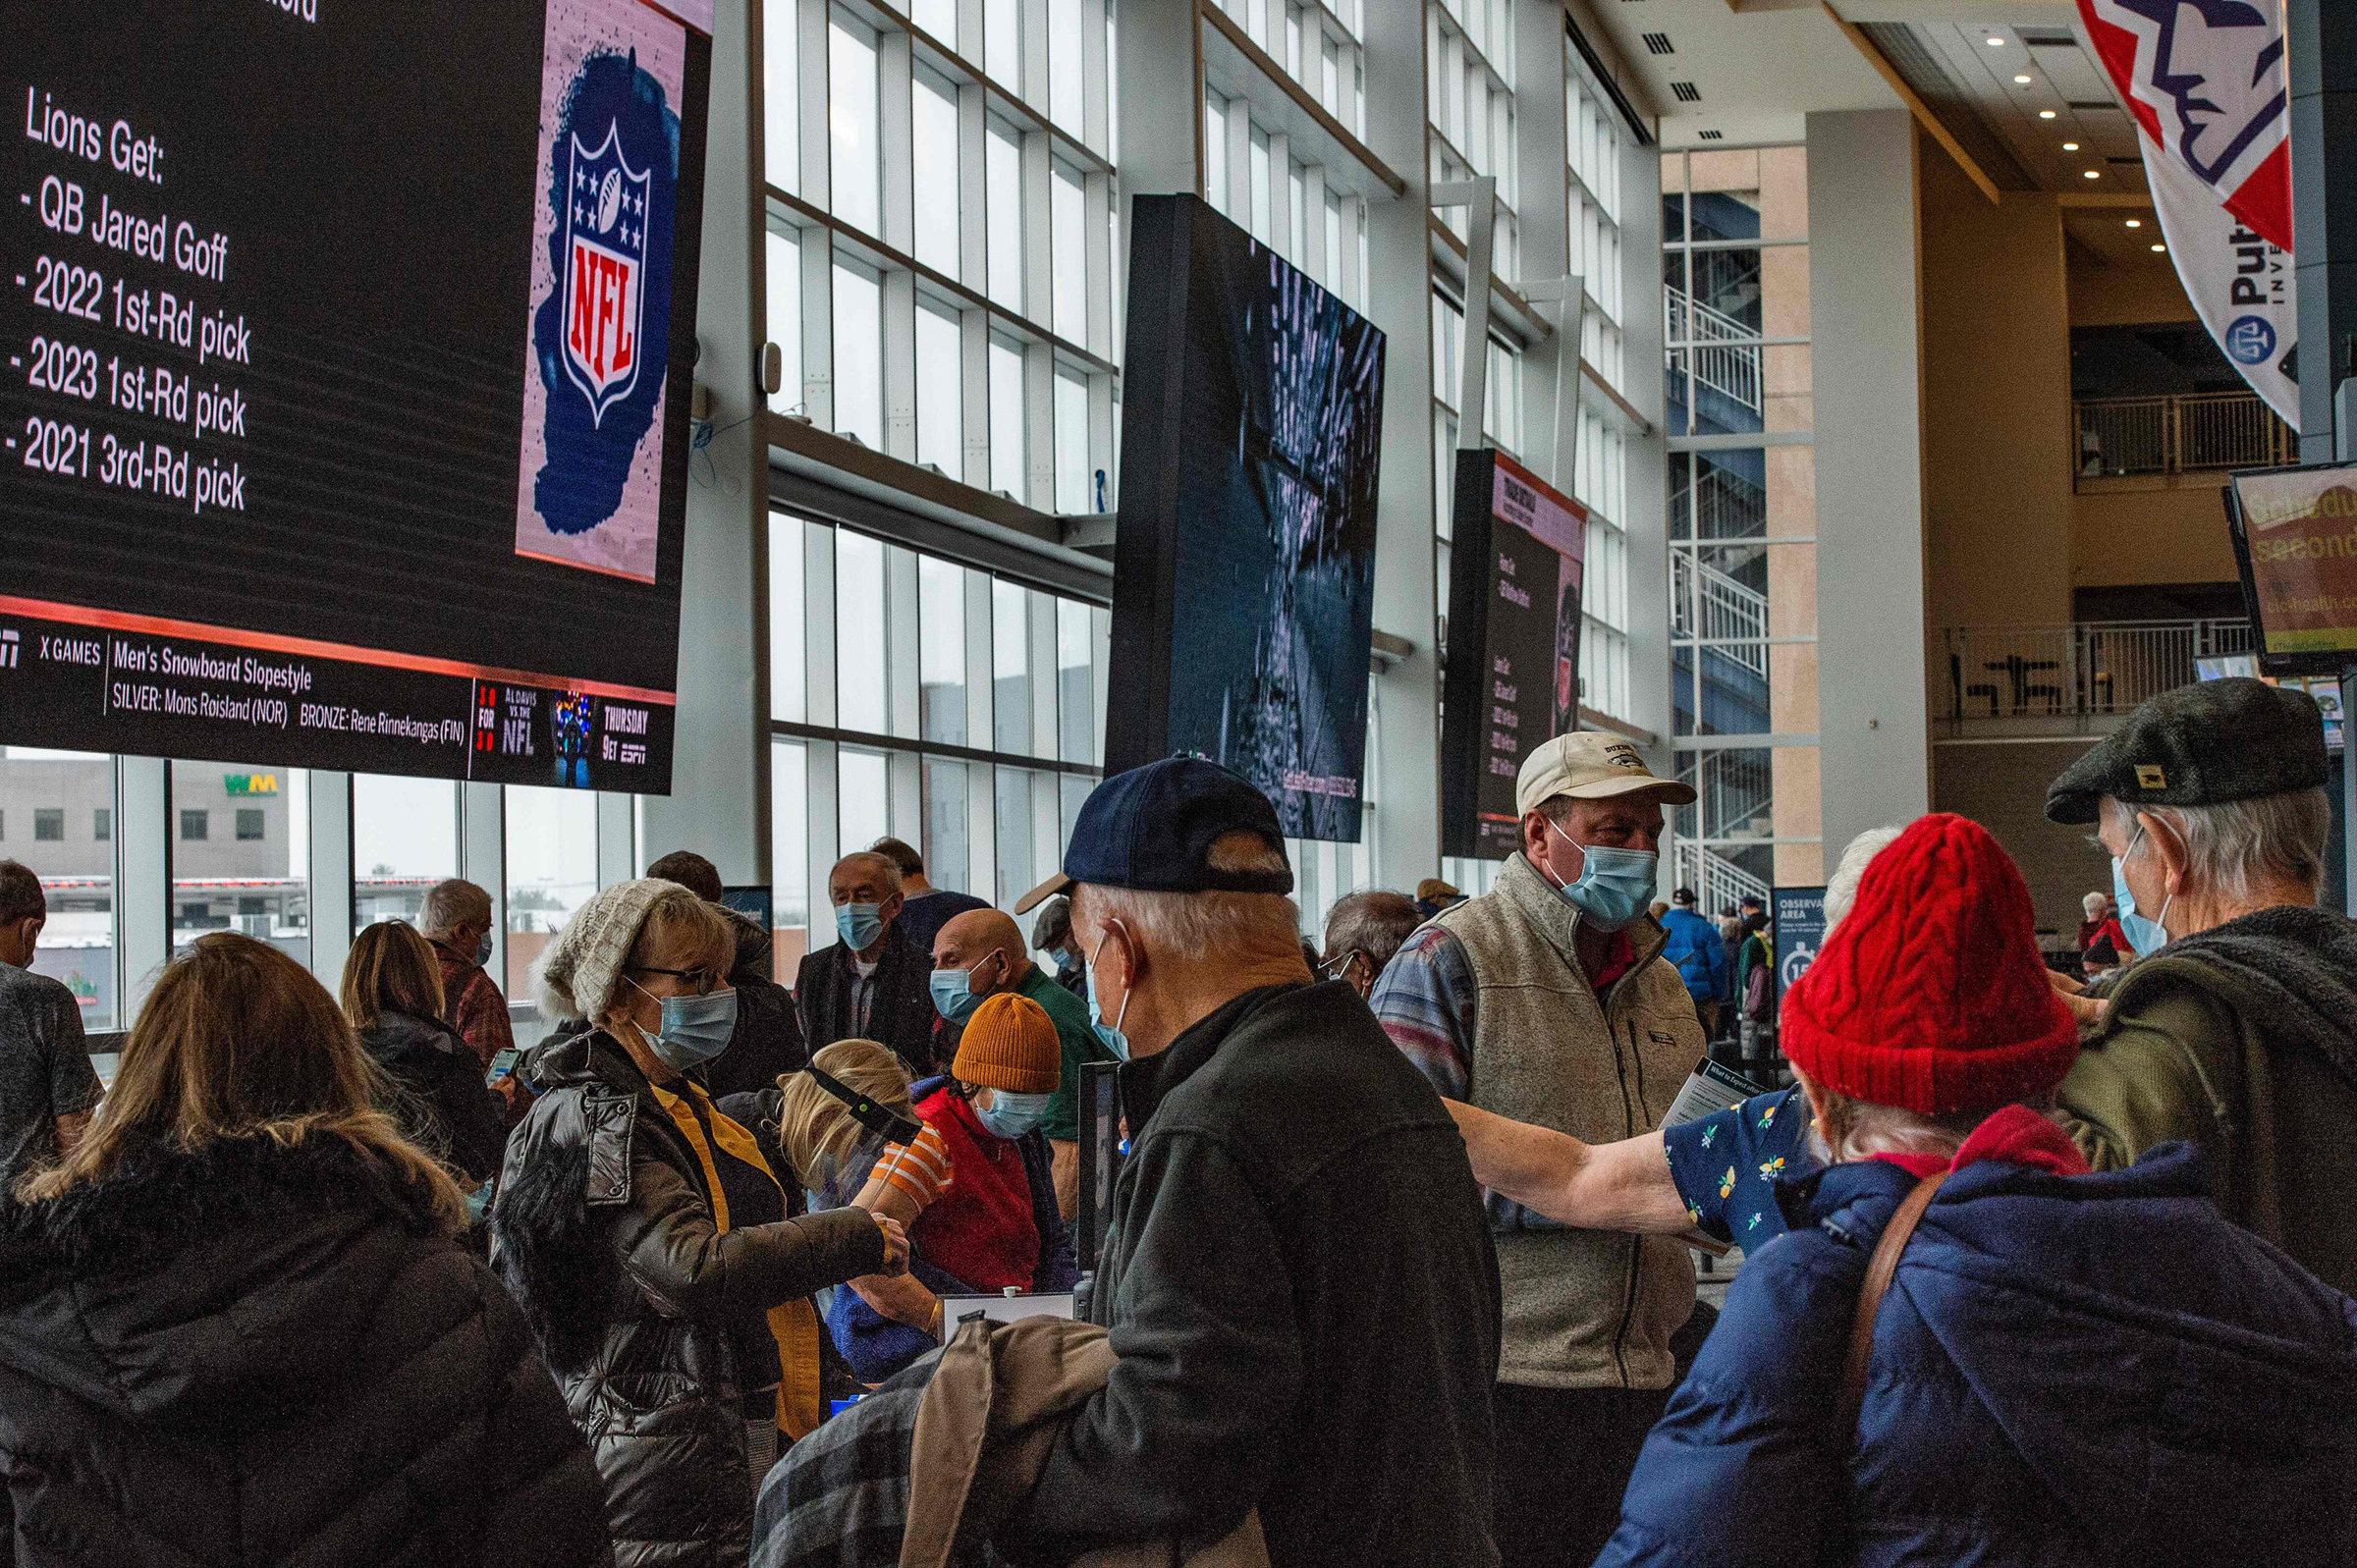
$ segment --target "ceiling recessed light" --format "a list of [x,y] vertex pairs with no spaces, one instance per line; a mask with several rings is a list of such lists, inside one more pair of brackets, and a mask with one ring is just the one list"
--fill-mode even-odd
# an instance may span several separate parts
[[2129,229],[2137,229],[2142,227],[2142,219],[2131,218],[2124,221],[2124,226]]
[[2100,171],[2094,170],[2084,171],[2083,178],[2090,180],[2094,180],[2100,178]]
[[2165,245],[2162,243],[2155,243],[2150,246],[2151,250],[2155,252],[2165,252]]
[[2016,84],[2030,84],[2034,79],[2026,74],[2016,74],[2012,79]]
[[2066,141],[2061,144],[2062,151],[2077,151],[2080,147],[2080,143],[2076,141]]
[[1995,35],[1987,36],[1986,43],[1992,47],[2001,47],[2005,41],[2002,36]]
[[2039,118],[2043,120],[2053,120],[2056,118],[2056,111],[2051,110],[2039,110]]

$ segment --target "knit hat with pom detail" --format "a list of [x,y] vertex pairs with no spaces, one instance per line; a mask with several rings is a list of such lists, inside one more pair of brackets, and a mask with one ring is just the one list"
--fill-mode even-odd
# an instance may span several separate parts
[[1003,993],[986,998],[964,1024],[951,1073],[959,1082],[1021,1094],[1052,1094],[1059,1086],[1062,1062],[1061,1041],[1048,1014],[1037,1002],[1016,994]]
[[2017,867],[1985,828],[1957,815],[1921,817],[1868,863],[1852,906],[1809,968],[1782,999],[1781,1046],[1793,1064],[1815,1084],[1852,1099],[1930,1115],[1994,1108],[2045,1094],[2058,1084],[2078,1054],[2074,1018],[2049,984],[2035,937],[2031,900]]

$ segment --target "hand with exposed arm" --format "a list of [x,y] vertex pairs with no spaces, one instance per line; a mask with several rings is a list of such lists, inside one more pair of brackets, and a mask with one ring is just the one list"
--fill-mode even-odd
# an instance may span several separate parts
[[1483,1186],[1557,1222],[1585,1228],[1658,1234],[1689,1232],[1693,1222],[1672,1177],[1660,1131],[1605,1144],[1589,1144],[1553,1130],[1518,1122],[1453,1100],[1444,1101],[1465,1141],[1474,1175]]

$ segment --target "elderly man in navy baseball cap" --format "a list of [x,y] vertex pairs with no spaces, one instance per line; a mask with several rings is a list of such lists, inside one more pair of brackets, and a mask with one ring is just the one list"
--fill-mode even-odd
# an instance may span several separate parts
[[1283,835],[1270,801],[1241,777],[1207,760],[1174,757],[1105,780],[1080,810],[1062,871],[1017,907],[1066,892],[1101,1036],[1122,1056],[1121,1100],[1132,1142],[1091,1303],[1119,1358],[1106,1386],[1072,1414],[1035,1490],[1001,1539],[1067,1557],[1085,1547],[1149,1540],[1221,1541],[1256,1509],[1271,1564],[1487,1568],[1498,1310],[1496,1264],[1463,1145],[1435,1092],[1396,1049],[1347,983],[1314,983],[1303,963]]

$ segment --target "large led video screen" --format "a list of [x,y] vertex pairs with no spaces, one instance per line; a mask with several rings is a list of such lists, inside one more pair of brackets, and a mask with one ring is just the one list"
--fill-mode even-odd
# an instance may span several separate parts
[[1443,854],[1503,861],[1521,846],[1516,785],[1521,760],[1546,739],[1578,729],[1578,679],[1586,509],[1503,455],[1485,447],[1456,453],[1450,566],[1449,660],[1444,690],[1441,756]]
[[0,91],[23,122],[1,140],[0,337],[7,355],[0,441],[0,742],[634,791],[669,789],[712,0],[84,0],[9,8]]
[[1251,780],[1270,796],[1288,836],[1347,842],[1360,838],[1385,335],[1303,273],[1194,196],[1140,196],[1134,199],[1106,766],[1114,772],[1179,752],[1214,758]]

